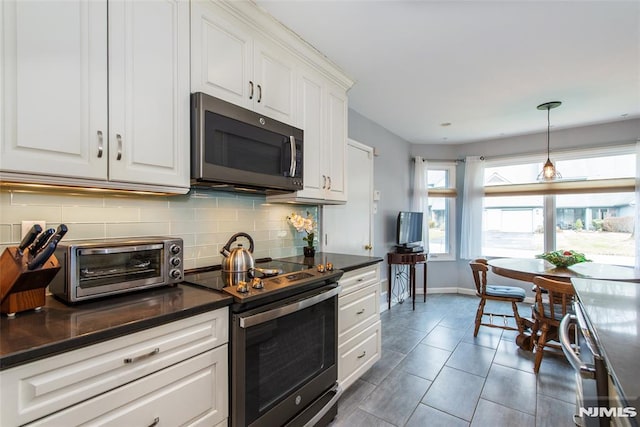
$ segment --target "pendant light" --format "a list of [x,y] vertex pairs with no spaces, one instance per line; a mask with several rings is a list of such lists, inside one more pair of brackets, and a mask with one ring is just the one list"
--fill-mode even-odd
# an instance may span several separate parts
[[557,171],[554,165],[550,159],[550,110],[557,107],[561,105],[561,101],[553,101],[538,105],[537,108],[539,110],[547,110],[547,159],[544,165],[542,170],[536,179],[539,181],[551,181],[563,178],[559,171]]

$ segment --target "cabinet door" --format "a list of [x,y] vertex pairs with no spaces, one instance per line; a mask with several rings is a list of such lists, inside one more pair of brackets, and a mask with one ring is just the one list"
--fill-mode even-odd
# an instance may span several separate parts
[[254,110],[274,119],[294,125],[295,85],[294,70],[295,66],[293,57],[286,51],[266,42],[256,40],[254,44],[254,81],[256,85],[256,93],[253,106]]
[[252,37],[240,22],[228,16],[212,2],[192,1],[191,7],[191,92],[203,92],[210,95],[250,109],[257,92],[256,84],[252,81],[253,69],[253,51]]
[[71,177],[85,177],[103,180],[107,178],[107,152],[106,148],[107,126],[107,5],[105,0],[83,2],[57,1],[43,2],[3,1],[0,10],[0,46],[2,65],[0,71],[1,118],[0,123],[1,141],[0,170],[7,171]]
[[323,112],[324,103],[323,80],[310,71],[306,70],[300,73],[298,89],[298,119],[297,126],[304,130],[304,189],[297,192],[298,197],[317,199],[324,198],[323,184],[326,186],[326,176],[323,181],[322,156]]
[[346,185],[346,149],[347,127],[347,99],[345,93],[335,88],[330,87],[327,94],[327,102],[326,149],[322,151],[328,156],[325,159],[325,166],[328,176],[328,183],[327,194],[325,198],[334,201],[342,201],[346,202],[347,198]]
[[183,0],[159,1],[142,1],[128,0],[109,3],[109,179],[117,181],[189,187],[189,3]]

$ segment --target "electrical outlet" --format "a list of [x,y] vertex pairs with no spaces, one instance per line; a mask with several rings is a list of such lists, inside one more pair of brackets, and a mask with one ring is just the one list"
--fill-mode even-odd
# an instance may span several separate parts
[[21,224],[21,238],[24,237],[34,224],[39,224],[42,228],[42,230],[45,230],[46,226],[46,221],[44,220],[32,220],[30,221],[22,221]]

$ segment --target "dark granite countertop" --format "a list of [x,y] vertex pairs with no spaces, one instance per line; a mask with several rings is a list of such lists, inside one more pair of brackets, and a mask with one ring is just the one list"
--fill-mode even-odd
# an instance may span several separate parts
[[227,306],[232,303],[232,298],[223,293],[185,285],[156,288],[74,305],[67,305],[48,295],[42,311],[31,310],[17,313],[13,319],[3,315],[0,319],[0,370],[1,370],[132,333]]
[[[15,318],[9,318],[3,314],[0,320],[0,370],[2,370],[132,333],[230,305],[233,301],[232,297],[219,292],[188,285],[179,285],[175,287],[161,287],[74,305],[67,305],[48,295],[46,304],[40,312],[31,310],[15,314]],[[279,260],[306,264],[310,267],[320,263],[332,262],[335,268],[346,272],[381,262],[383,258],[318,252],[314,258],[306,258],[302,256],[286,257]]]
[[376,264],[383,261],[383,258],[366,256],[344,254],[324,252],[316,252],[315,257],[311,258],[304,257],[303,255],[283,258],[278,259],[278,260],[305,264],[312,267],[318,264],[325,264],[328,262],[332,263],[335,269],[343,270],[345,272],[351,271],[360,268]]
[[610,373],[621,394],[631,406],[638,405],[640,394],[640,384],[638,377],[640,366],[640,284],[636,283],[587,279],[572,279],[578,298],[584,308],[590,324],[595,329],[594,333],[597,339]]

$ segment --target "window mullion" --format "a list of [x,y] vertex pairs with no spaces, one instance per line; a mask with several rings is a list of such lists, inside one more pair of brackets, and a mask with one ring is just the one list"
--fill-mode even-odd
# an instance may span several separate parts
[[556,197],[553,195],[544,195],[544,251],[547,252],[556,250]]

